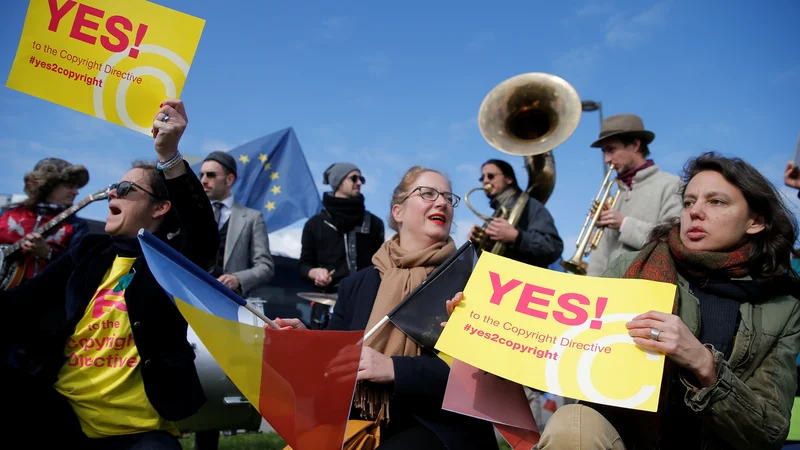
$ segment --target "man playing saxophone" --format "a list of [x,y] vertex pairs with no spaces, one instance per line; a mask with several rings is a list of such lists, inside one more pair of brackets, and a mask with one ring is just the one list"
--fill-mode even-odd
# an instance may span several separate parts
[[[492,159],[483,164],[480,183],[492,186],[485,192],[495,213],[495,218],[485,225],[486,239],[506,243],[506,249],[503,256],[534,266],[547,267],[561,256],[563,249],[563,243],[556,229],[552,216],[542,203],[532,197],[528,198],[524,211],[516,225],[512,225],[506,218],[498,217],[497,211],[503,207],[510,211],[522,192],[519,186],[512,166],[504,160]],[[469,241],[480,236],[482,231],[474,225],[468,236]]]
[[641,250],[647,239],[648,234],[654,226],[670,218],[679,216],[682,208],[679,194],[680,180],[676,175],[661,171],[648,157],[650,153],[648,145],[655,139],[655,133],[645,130],[641,117],[630,114],[618,114],[603,120],[599,137],[590,147],[602,148],[605,164],[612,164],[617,173],[618,187],[621,191],[615,207],[601,212],[596,225],[605,229],[596,249],[592,251],[587,270],[588,276],[599,276],[604,272],[609,262],[625,252]]

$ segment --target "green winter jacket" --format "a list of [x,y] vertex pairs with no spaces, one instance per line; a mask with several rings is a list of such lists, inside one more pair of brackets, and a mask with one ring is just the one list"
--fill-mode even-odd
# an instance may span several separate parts
[[[707,450],[731,448],[745,450],[757,449],[762,450],[781,449],[788,434],[792,404],[797,388],[796,358],[800,352],[800,301],[792,295],[775,297],[754,303],[742,303],[740,310],[741,317],[730,358],[726,361],[721,352],[706,344],[713,353],[717,371],[717,383],[706,388],[695,387],[682,375],[676,388],[685,388],[684,402],[702,419],[703,435],[686,439],[702,439],[701,449]],[[689,283],[679,275],[678,283],[679,301],[678,315],[697,337],[700,330],[700,309],[698,299],[691,293]],[[628,252],[618,257],[604,272],[603,277],[621,278],[639,252]]]

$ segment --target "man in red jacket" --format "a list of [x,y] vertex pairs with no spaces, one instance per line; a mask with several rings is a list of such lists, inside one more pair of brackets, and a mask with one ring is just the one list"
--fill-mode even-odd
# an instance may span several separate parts
[[73,165],[67,161],[57,158],[45,158],[38,162],[32,171],[24,176],[25,186],[24,190],[28,197],[24,202],[10,205],[0,217],[0,244],[10,245],[21,241],[21,249],[15,254],[6,256],[5,263],[9,273],[4,273],[0,281],[0,288],[8,289],[32,278],[43,270],[47,264],[54,260],[75,244],[89,230],[86,221],[73,215],[69,217],[46,236],[42,236],[34,231],[71,206],[78,194],[78,190],[89,182],[89,174],[85,167]]

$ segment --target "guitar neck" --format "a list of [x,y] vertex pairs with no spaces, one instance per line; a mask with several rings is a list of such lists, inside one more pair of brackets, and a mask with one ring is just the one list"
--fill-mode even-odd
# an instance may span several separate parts
[[[47,222],[36,229],[35,232],[43,236],[48,232],[93,201],[91,198],[86,198],[57,215]],[[20,240],[3,250],[3,256],[7,257],[18,251],[21,247],[23,239]]]

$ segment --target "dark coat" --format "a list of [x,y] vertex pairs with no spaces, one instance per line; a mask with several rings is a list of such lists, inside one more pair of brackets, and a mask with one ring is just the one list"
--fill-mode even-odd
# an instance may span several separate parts
[[[395,379],[390,399],[390,416],[392,421],[410,418],[432,431],[441,439],[449,450],[472,449],[498,449],[492,425],[488,422],[443,410],[442,405],[450,369],[448,365],[431,351],[423,349],[422,355],[417,357],[392,357],[395,374]],[[328,329],[337,330],[365,330],[381,281],[380,274],[372,267],[368,267],[345,279],[340,286],[337,302]]]
[[[39,276],[12,290],[0,292],[0,303],[4,311],[0,318],[0,336],[4,342],[16,346],[12,356],[13,364],[2,364],[3,376],[24,381],[26,388],[54,391],[52,387],[59,371],[67,359],[64,355],[65,344],[74,331],[101,281],[117,254],[109,235],[86,235],[78,245],[49,265]],[[206,400],[194,363],[195,354],[187,339],[187,324],[174,304],[157,282],[147,266],[144,256],[139,255],[133,265],[135,275],[124,294],[132,330],[141,361],[140,365],[146,394],[150,402],[160,415],[170,421],[181,420],[194,414]],[[174,212],[166,223],[180,224],[180,232],[166,242],[195,263],[206,269],[213,267],[219,239],[210,203],[195,175],[189,170],[186,175],[165,181]],[[38,406],[39,412],[57,421],[77,423],[74,419],[61,416],[57,419],[50,416],[47,409],[72,412],[68,406],[51,404]],[[63,397],[49,393],[40,396],[52,402],[65,401]],[[168,234],[162,231],[155,234],[163,239]]]
[[[331,284],[322,290],[326,292],[336,292],[339,283],[350,274],[347,262],[345,248],[345,235],[325,223],[331,218],[326,210],[309,219],[304,226],[301,239],[302,245],[298,266],[301,277],[308,282],[313,290],[317,290],[312,280],[308,278],[308,273],[312,268],[323,267],[329,270],[335,270]],[[385,241],[385,229],[383,221],[369,212],[369,234],[356,232],[356,263],[358,271],[373,264],[370,260]]]
[[[559,235],[551,215],[544,205],[536,199],[529,197],[524,209],[516,226],[519,233],[515,242],[508,246],[503,256],[530,265],[546,268],[560,257],[563,251],[563,241]],[[500,205],[495,201],[491,201],[491,205],[496,211]],[[516,199],[506,206],[510,211],[516,203]]]

